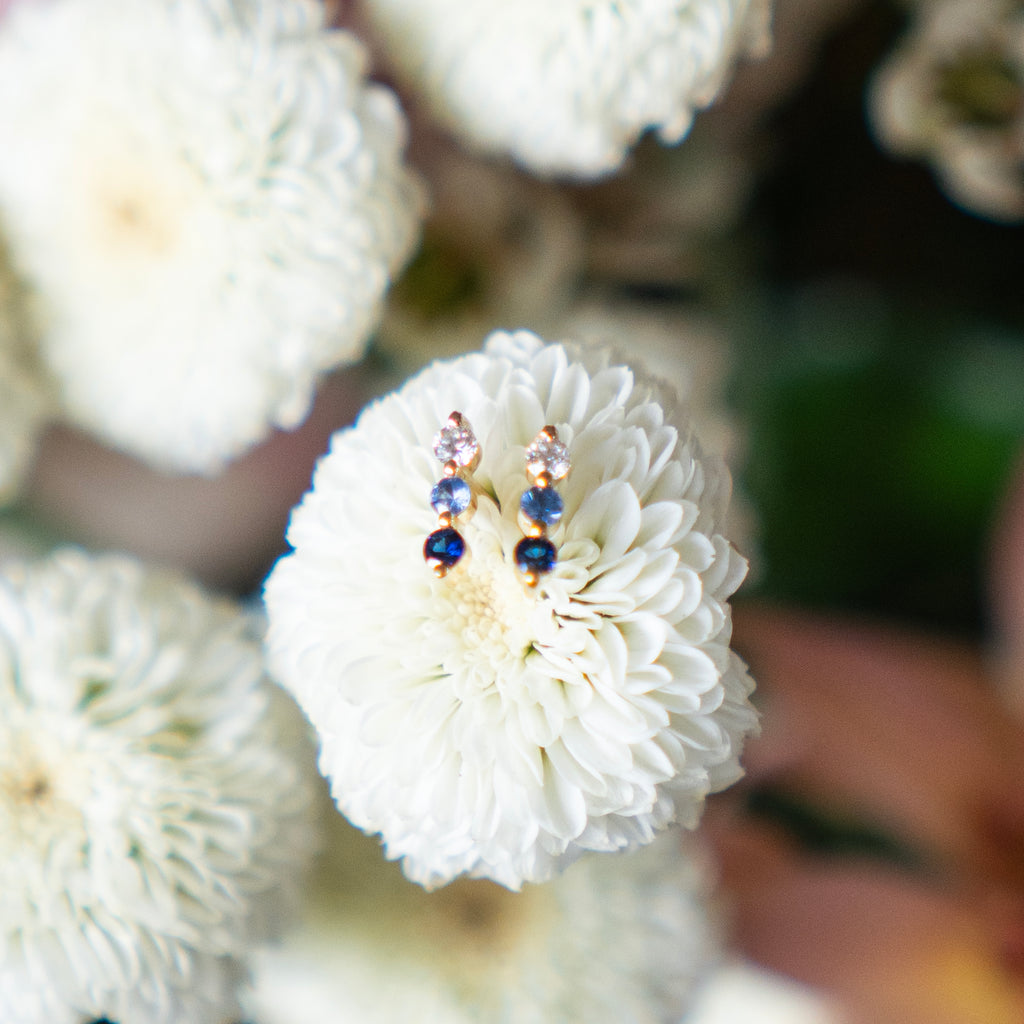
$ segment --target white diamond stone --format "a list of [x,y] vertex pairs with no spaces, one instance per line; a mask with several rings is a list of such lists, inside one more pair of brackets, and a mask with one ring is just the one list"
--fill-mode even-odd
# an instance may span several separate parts
[[527,469],[534,476],[544,472],[553,482],[562,479],[569,473],[571,466],[567,446],[556,438],[550,438],[542,433],[526,448]]
[[472,429],[467,420],[461,417],[456,420],[454,415],[434,438],[433,451],[438,460],[443,463],[455,462],[459,467],[469,467],[479,454],[479,445]]

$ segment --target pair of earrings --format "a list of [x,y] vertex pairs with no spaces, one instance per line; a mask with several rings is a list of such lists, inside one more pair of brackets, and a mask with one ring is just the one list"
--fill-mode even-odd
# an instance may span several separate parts
[[[455,520],[472,514],[476,500],[473,483],[468,478],[479,463],[480,447],[469,423],[460,412],[454,411],[434,439],[433,452],[443,466],[443,475],[431,492],[430,503],[438,515],[438,528],[429,535],[424,545],[424,558],[437,576],[443,577],[462,559],[467,550],[466,542],[454,524]],[[566,445],[560,441],[555,427],[548,425],[543,428],[526,450],[526,472],[530,485],[520,499],[519,523],[525,535],[515,548],[514,556],[517,567],[530,587],[536,586],[540,578],[553,570],[557,560],[557,552],[546,531],[561,519],[564,508],[562,496],[554,489],[554,484],[568,475],[571,465]]]

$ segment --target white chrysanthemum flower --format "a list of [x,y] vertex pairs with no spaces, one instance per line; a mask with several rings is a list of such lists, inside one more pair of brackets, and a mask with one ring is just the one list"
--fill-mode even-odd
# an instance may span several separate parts
[[177,577],[147,570],[125,558],[64,551],[39,564],[8,564],[0,576],[0,1019],[6,1024],[78,1024],[102,1017],[125,1024],[220,1024],[236,1018],[242,955],[280,925],[279,916],[295,897],[295,875],[307,860],[311,837],[312,755],[298,711],[263,674],[260,644],[249,632],[249,619],[229,603],[214,601]]
[[51,0],[16,4],[0,25],[0,209],[7,220],[15,260],[39,296],[47,320],[42,355],[60,383],[66,414],[74,423],[163,468],[210,472],[267,434],[272,426],[293,427],[305,416],[317,376],[327,368],[360,356],[390,278],[412,249],[422,206],[419,185],[401,163],[406,128],[392,93],[364,82],[365,53],[354,37],[323,29],[323,10],[314,0]]
[[595,176],[616,169],[644,129],[656,128],[663,141],[674,144],[687,133],[696,110],[714,101],[739,55],[763,52],[767,47],[768,0],[519,0],[364,0],[363,5],[388,57],[437,118],[462,139],[485,152],[510,155],[526,168],[543,173]]
[[[575,357],[525,331],[492,335],[483,352],[431,366],[396,393],[367,408],[354,428],[338,433],[288,531],[295,551],[277,564],[266,586],[271,668],[296,696],[321,736],[321,770],[331,781],[337,805],[361,828],[382,833],[390,857],[403,859],[408,876],[430,887],[465,873],[492,878],[510,887],[545,880],[584,850],[610,851],[643,844],[672,822],[696,823],[706,793],[736,780],[741,739],[755,724],[746,669],[729,648],[731,617],[727,602],[747,568],[719,531],[728,495],[728,473],[708,459],[658,389],[595,353]],[[483,456],[473,476],[481,491],[476,514],[461,529],[472,555],[441,580],[424,563],[423,544],[436,525],[428,498],[440,471],[430,440],[453,409],[465,414],[480,440]],[[558,485],[565,512],[550,536],[558,548],[557,566],[533,591],[524,586],[515,562],[520,497],[527,486],[524,451],[546,423],[569,445],[573,472]]]
[[302,923],[279,947],[260,951],[253,959],[253,987],[244,1000],[248,1017],[263,1024],[430,1022],[436,1024],[663,1024],[680,1020],[697,982],[709,973],[718,958],[718,936],[706,908],[707,879],[696,849],[681,848],[678,834],[665,835],[648,848],[620,856],[585,858],[554,882],[513,893],[489,881],[461,879],[437,893],[427,893],[403,878],[395,865],[382,861],[378,844],[356,833],[336,814],[339,825],[307,899]]
[[50,410],[49,397],[42,372],[35,360],[31,344],[27,305],[22,286],[10,265],[6,248],[0,238],[0,505],[15,498],[36,446],[36,441]]
[[998,221],[1024,221],[1024,5],[1017,0],[938,0],[918,6],[910,35],[877,73],[870,95],[875,132],[883,145],[897,154],[926,159],[933,167],[942,187],[954,201],[973,212]]

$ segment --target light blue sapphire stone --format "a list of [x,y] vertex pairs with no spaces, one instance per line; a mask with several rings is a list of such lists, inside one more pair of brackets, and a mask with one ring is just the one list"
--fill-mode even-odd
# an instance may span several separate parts
[[469,507],[471,500],[471,490],[469,485],[462,477],[455,476],[442,479],[434,487],[431,493],[430,502],[434,510],[439,514],[446,512],[450,513],[452,517],[456,517],[464,513]]
[[558,522],[562,516],[564,505],[560,494],[551,487],[533,487],[524,492],[521,499],[520,508],[525,517],[532,522],[549,526]]

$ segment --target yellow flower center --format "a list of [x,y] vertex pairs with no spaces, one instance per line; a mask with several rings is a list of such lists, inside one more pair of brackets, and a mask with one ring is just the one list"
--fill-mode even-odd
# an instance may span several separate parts
[[[205,244],[207,253],[218,253],[220,244],[208,192],[196,170],[170,148],[136,135],[129,125],[121,125],[112,113],[109,126],[76,141],[73,151],[78,181],[72,195],[78,198],[70,212],[76,245],[74,263],[92,287],[117,294],[143,295],[162,280],[164,288],[176,279],[186,288]],[[93,127],[103,119],[98,116],[82,130]]]
[[468,564],[449,574],[438,586],[444,606],[443,618],[448,628],[461,642],[453,646],[453,657],[459,664],[445,664],[446,671],[475,669],[482,674],[481,683],[493,681],[495,674],[512,663],[521,663],[531,648],[534,639],[532,621],[536,606],[536,596],[527,589],[516,570],[496,550],[481,556],[471,557]]
[[29,845],[41,846],[82,823],[81,803],[84,798],[88,772],[74,749],[69,749],[55,736],[49,736],[44,732],[33,739],[15,732],[8,735],[0,760],[0,844],[9,848],[23,848]]

